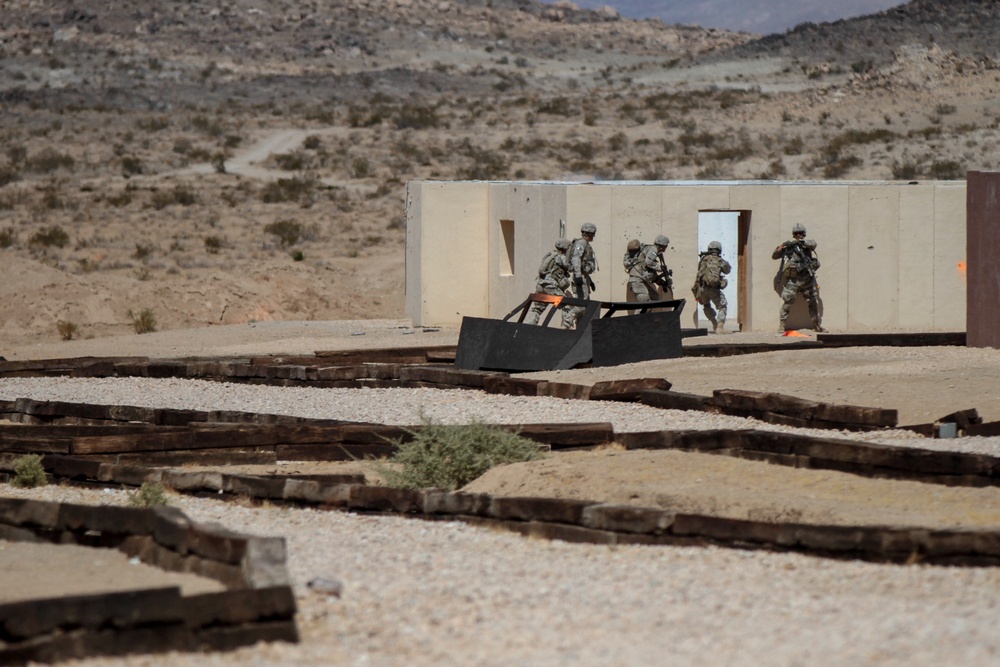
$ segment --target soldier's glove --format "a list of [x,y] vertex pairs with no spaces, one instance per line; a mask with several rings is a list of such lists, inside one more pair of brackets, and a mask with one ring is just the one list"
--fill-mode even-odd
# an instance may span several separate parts
[[592,280],[588,275],[587,280],[590,290],[596,290],[596,286],[593,280]]
[[583,281],[582,277],[577,277],[579,278],[574,278],[574,284],[576,291],[576,295],[583,295]]

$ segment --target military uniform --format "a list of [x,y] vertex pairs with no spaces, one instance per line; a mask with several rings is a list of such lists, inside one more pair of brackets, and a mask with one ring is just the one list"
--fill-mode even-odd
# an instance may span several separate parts
[[[539,269],[535,292],[564,297],[569,286],[569,265],[565,250],[560,250],[558,247],[545,255],[542,260]],[[548,304],[543,302],[534,302],[531,307],[525,321],[529,324],[537,324]]]
[[623,260],[623,265],[627,273],[630,287],[638,302],[654,301],[659,300],[659,292],[655,282],[660,270],[657,247],[651,244],[642,244],[637,252],[626,251]]
[[782,275],[785,281],[781,296],[783,302],[779,312],[779,331],[783,332],[787,329],[786,322],[790,309],[798,294],[802,294],[806,300],[814,331],[825,331],[822,327],[819,312],[819,290],[815,275],[816,270],[820,267],[815,252],[817,244],[814,240],[805,239],[805,228],[797,224],[793,230],[793,236],[801,234],[802,238],[794,238],[779,245],[772,254],[772,259],[782,259]]
[[[589,240],[584,236],[573,240],[568,252],[572,286],[571,295],[579,299],[589,299],[591,292],[591,274],[597,270],[595,253]],[[562,329],[570,329],[576,326],[577,317],[586,310],[581,306],[574,306],[563,309]],[[587,231],[595,228],[587,222],[581,230],[585,234],[594,234],[594,231]]]
[[727,285],[727,281],[723,276],[731,272],[731,264],[721,257],[721,244],[714,242],[709,245],[709,250],[701,255],[692,291],[697,302],[702,304],[705,316],[711,322],[716,333],[722,333],[726,322],[728,302],[723,291]]

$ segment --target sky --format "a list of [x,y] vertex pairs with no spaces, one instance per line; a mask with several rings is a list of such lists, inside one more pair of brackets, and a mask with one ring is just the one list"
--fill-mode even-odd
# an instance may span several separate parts
[[597,9],[607,6],[613,7],[623,16],[629,18],[659,18],[667,23],[697,24],[707,28],[722,28],[767,34],[783,32],[801,23],[830,21],[875,13],[894,6],[905,4],[904,0],[574,0],[577,5],[584,8]]

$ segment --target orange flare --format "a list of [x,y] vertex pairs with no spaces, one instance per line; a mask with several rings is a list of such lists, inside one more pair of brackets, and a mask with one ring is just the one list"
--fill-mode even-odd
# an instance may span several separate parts
[[789,330],[784,332],[783,336],[788,337],[811,337],[808,335],[800,332],[796,330]]
[[959,271],[962,275],[965,275],[967,271],[967,265],[965,261],[962,261],[958,262],[957,267]]

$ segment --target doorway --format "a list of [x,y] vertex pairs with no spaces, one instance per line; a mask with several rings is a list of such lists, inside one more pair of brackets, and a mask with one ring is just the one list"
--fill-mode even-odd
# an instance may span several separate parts
[[[725,277],[728,283],[723,292],[727,301],[727,319],[724,327],[726,331],[735,332],[744,330],[749,319],[749,285],[748,246],[751,212],[747,210],[701,210],[698,216],[698,253],[706,252],[710,242],[717,241],[722,245],[722,257],[732,265],[732,271]],[[711,326],[706,317],[700,304],[695,304],[693,319],[696,327]]]

